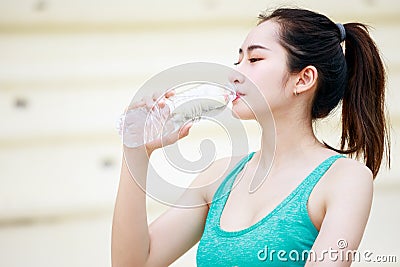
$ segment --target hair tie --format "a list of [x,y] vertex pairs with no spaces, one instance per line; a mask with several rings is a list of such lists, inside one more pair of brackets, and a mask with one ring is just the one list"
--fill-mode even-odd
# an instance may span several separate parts
[[346,38],[346,31],[343,25],[344,24],[338,23],[336,23],[336,25],[338,28],[340,32],[340,42],[343,42]]

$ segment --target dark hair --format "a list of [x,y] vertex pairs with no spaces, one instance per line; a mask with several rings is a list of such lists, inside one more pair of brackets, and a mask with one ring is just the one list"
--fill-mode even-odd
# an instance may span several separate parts
[[348,23],[343,25],[346,33],[344,53],[341,44],[341,32],[337,25],[325,16],[308,10],[291,8],[279,8],[268,14],[264,13],[259,15],[259,24],[271,19],[280,26],[279,41],[287,53],[287,65],[291,73],[297,73],[307,66],[312,65],[318,70],[317,88],[312,102],[311,115],[312,119],[325,118],[342,101],[342,126],[341,145],[340,149],[333,148],[325,143],[326,146],[340,153],[349,154],[358,158],[362,156],[366,164],[371,169],[374,179],[379,170],[385,150],[388,165],[390,166],[390,140],[385,118],[384,101],[386,73],[375,42],[371,39],[367,27],[360,23]]

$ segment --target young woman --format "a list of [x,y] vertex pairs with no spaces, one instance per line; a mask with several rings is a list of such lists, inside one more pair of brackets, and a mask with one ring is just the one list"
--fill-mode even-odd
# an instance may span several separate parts
[[[236,159],[227,158],[216,161],[193,181],[193,186],[205,184],[220,176],[228,162],[234,159],[238,163],[224,178],[221,183],[185,197],[194,199],[205,205],[189,209],[171,208],[148,227],[146,213],[145,194],[134,180],[145,182],[149,155],[162,145],[157,141],[135,149],[125,148],[125,159],[122,168],[113,224],[112,243],[112,266],[168,266],[200,240],[197,253],[197,266],[351,266],[351,252],[358,248],[369,216],[373,191],[373,180],[377,175],[385,151],[389,147],[384,112],[385,70],[376,46],[364,25],[359,23],[336,24],[323,15],[300,9],[278,9],[267,15],[260,15],[258,25],[250,31],[239,52],[239,60],[236,64],[239,73],[231,78],[231,82],[235,83],[240,97],[234,101],[232,109],[238,118],[245,120],[255,119],[255,112],[263,130],[261,150]],[[313,133],[312,122],[327,116],[341,101],[342,107],[342,125],[341,148],[335,149],[319,141]],[[269,104],[275,123],[274,145],[268,135],[269,120],[267,114],[268,106],[260,105],[257,99],[259,93],[249,89],[250,80],[256,85]],[[255,176],[265,174],[273,158],[273,163],[265,181],[255,192],[249,193],[249,185]],[[168,137],[168,145],[189,134],[190,125],[186,125],[178,132]],[[342,154],[363,158],[365,165],[353,159]],[[129,172],[126,161],[135,168],[135,177]],[[239,173],[241,177],[234,190],[230,190]],[[152,99],[144,99],[148,105],[152,105]]]

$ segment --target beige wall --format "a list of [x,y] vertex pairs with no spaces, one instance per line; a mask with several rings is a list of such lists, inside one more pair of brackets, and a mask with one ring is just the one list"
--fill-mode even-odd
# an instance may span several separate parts
[[[114,129],[116,119],[140,85],[158,72],[178,64],[196,61],[208,61],[230,65],[236,60],[236,52],[250,27],[255,23],[257,14],[265,8],[291,3],[323,12],[338,22],[360,21],[374,26],[371,31],[382,51],[388,70],[388,108],[393,125],[393,167],[391,171],[383,171],[377,181],[373,210],[361,248],[373,251],[377,254],[396,254],[400,263],[400,234],[397,227],[400,217],[398,205],[400,189],[399,145],[398,134],[400,130],[400,57],[398,51],[400,31],[400,2],[395,0],[321,1],[250,1],[228,0],[157,1],[99,0],[95,1],[61,0],[0,0],[0,247],[0,266],[110,266],[110,233],[113,203],[116,192],[121,155],[119,138]],[[194,266],[194,249],[173,266]],[[163,208],[151,201],[149,207],[151,219],[157,216]],[[337,139],[326,131],[320,134],[330,140]]]

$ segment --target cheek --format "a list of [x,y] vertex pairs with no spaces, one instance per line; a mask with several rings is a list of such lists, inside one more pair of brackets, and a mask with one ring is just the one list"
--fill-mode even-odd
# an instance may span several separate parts
[[241,119],[252,119],[262,117],[270,110],[273,112],[280,109],[280,107],[285,106],[288,98],[285,92],[285,80],[287,76],[285,67],[279,62],[271,62],[271,61],[264,64],[260,64],[251,69],[247,69],[248,73],[243,73],[252,81],[247,84],[244,84],[246,89],[246,96],[237,102],[237,104],[232,107],[234,112],[236,112]]
[[272,70],[269,72],[265,71],[264,75],[259,75],[253,79],[254,82],[257,86],[257,90],[260,92],[251,100],[256,102],[260,102],[260,98],[263,98],[264,103],[266,102],[272,107],[279,105],[287,99],[284,82],[286,77],[284,72],[281,70]]

